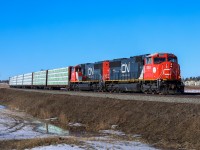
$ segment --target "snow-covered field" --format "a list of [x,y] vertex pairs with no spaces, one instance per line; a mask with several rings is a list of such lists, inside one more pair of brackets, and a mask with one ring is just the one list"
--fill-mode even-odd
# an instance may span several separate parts
[[5,107],[0,105],[0,140],[26,139],[43,138],[53,136],[69,135],[69,132],[63,130],[57,127],[52,125],[48,125],[48,135],[46,132],[46,124],[33,118],[32,117],[25,114],[25,113],[14,111],[8,110],[10,109],[5,109]]
[[0,109],[0,140],[5,140],[18,139],[22,139],[35,138],[48,136],[42,133],[37,132],[33,130],[33,127],[30,122],[23,120],[17,116],[13,116],[11,112],[8,110],[4,109]]
[[139,142],[125,141],[118,141],[114,140],[116,141],[88,141],[87,143],[93,148],[97,150],[154,150],[156,149],[149,146],[150,145],[143,144]]
[[200,93],[200,89],[185,89],[185,91],[183,92],[188,93]]
[[78,146],[63,144],[58,144],[60,145],[51,145],[49,146],[37,147],[30,150],[83,150],[83,148],[79,148]]
[[[98,137],[96,136],[88,138],[72,136],[70,136],[68,131],[62,129],[52,125],[49,125],[49,131],[47,134],[45,124],[22,112],[12,111],[0,105],[0,140],[26,139],[43,138],[55,137],[56,136],[64,138],[74,138],[78,140],[83,142],[84,144],[80,146],[76,145],[61,144],[57,145],[44,146],[33,148],[33,150],[55,150],[53,149],[60,150],[82,150],[86,149],[103,150],[114,150],[112,149],[119,150],[154,150],[156,149],[150,146],[151,145],[144,144],[140,142],[123,140],[115,139],[113,138],[113,134],[119,136],[125,136],[125,133],[119,131],[111,130],[105,130],[101,131]],[[137,135],[138,139],[141,137]],[[133,135],[133,137],[137,137],[135,136]]]
[[65,150],[83,150],[87,149],[96,150],[157,150],[154,148],[149,147],[149,145],[142,144],[139,142],[131,142],[115,141],[111,142],[105,141],[87,141],[84,146],[79,147],[77,146],[64,144],[54,145],[39,147],[33,148],[32,150]]

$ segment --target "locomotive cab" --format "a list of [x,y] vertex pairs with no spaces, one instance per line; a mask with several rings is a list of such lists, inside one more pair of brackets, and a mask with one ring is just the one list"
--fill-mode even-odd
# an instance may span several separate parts
[[181,81],[180,71],[180,67],[178,63],[177,57],[173,54],[167,53],[155,53],[157,54],[147,55],[144,61],[144,76],[143,91],[146,91],[150,93],[153,91],[157,93],[183,93],[184,91],[184,86],[182,82]]
[[181,79],[180,74],[180,67],[178,63],[177,57],[175,55],[166,53],[158,53],[156,54],[150,55],[145,58],[145,62],[144,69],[145,69],[144,74],[144,79],[147,80],[179,80]]

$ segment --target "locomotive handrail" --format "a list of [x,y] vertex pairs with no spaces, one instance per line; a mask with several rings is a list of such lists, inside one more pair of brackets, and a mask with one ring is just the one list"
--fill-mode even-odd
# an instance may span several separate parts
[[163,65],[162,67],[162,71],[160,75],[157,79],[158,80],[160,80],[162,75],[163,75]]

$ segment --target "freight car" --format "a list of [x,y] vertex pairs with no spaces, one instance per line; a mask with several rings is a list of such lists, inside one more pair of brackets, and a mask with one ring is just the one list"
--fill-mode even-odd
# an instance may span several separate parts
[[27,74],[16,76],[10,78],[9,83],[10,87],[19,88],[31,88],[52,89],[56,89],[65,88],[69,90],[105,91],[112,92],[132,92],[155,93],[160,93],[164,94],[175,93],[184,93],[184,86],[181,81],[180,70],[180,66],[177,58],[174,54],[168,53],[156,53],[154,54],[147,54],[138,56],[134,56],[129,58],[123,58],[92,63],[81,64],[76,66],[72,66],[50,70],[35,72]]

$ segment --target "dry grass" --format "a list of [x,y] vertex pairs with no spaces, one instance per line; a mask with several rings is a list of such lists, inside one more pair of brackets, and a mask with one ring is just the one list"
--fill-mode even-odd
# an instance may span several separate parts
[[67,118],[66,114],[65,114],[62,112],[61,112],[58,119],[59,120],[61,124],[66,124],[66,126],[69,122]]
[[9,88],[9,85],[5,83],[0,83],[0,88]]
[[101,121],[97,124],[96,129],[97,127],[97,131],[98,130],[110,129],[111,128],[108,124],[107,122]]

